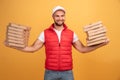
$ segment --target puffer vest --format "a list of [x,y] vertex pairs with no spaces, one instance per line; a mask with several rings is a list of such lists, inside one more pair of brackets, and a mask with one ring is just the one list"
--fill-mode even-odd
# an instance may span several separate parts
[[72,70],[73,66],[72,59],[72,47],[73,35],[73,31],[69,30],[65,24],[64,25],[63,24],[64,28],[61,34],[61,37],[60,44],[56,33],[53,29],[54,28],[54,24],[53,24],[49,27],[51,28],[49,28],[44,31],[45,39],[45,47],[46,55],[45,68],[49,70],[63,71],[64,70]]

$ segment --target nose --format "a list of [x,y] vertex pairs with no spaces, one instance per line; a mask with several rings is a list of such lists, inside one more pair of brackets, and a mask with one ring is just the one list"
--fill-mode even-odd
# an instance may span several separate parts
[[60,15],[59,20],[63,20],[63,16],[62,18]]

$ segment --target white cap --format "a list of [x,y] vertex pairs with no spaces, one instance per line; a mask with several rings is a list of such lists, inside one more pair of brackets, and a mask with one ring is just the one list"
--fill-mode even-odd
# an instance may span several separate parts
[[55,6],[57,7],[53,8],[52,16],[56,11],[61,10],[65,12],[65,9],[64,8],[60,6]]

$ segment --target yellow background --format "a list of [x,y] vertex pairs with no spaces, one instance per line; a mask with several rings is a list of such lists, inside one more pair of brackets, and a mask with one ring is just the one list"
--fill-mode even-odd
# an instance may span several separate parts
[[64,7],[66,10],[66,23],[69,27],[71,29],[76,32],[76,33],[81,41],[85,44],[86,44],[86,35],[83,31],[83,26],[90,23],[96,22],[100,20],[104,22],[103,23],[107,28],[107,35],[110,39],[110,41],[109,45],[100,48],[92,52],[86,54],[82,54],[77,51],[73,48],[74,70],[73,68],[74,74],[74,76],[75,80],[120,80],[120,0],[0,0],[0,80],[43,80],[44,76],[44,64],[45,60],[44,47],[40,50],[34,53],[27,53],[23,52],[7,47],[5,47],[3,43],[5,39],[6,33],[6,26],[7,26],[9,22],[11,22],[23,25],[29,26],[32,28],[30,32],[29,45],[31,45],[36,39],[39,35],[39,33],[49,26],[53,21],[51,15],[52,8],[56,6],[56,5],[60,5]]

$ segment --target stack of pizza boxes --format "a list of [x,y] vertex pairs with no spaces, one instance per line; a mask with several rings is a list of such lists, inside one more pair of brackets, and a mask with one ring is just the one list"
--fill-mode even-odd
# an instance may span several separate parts
[[20,24],[9,23],[8,27],[7,25],[6,39],[6,45],[10,47],[24,48],[25,47],[28,45],[28,41],[29,37],[30,27],[19,25]]
[[85,33],[86,31],[87,37],[87,46],[92,46],[105,42],[107,38],[106,35],[106,29],[104,25],[103,26],[102,21],[98,21],[98,22],[88,25],[87,24],[84,28]]

